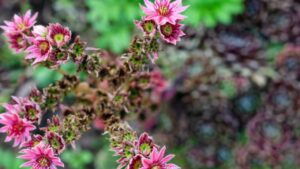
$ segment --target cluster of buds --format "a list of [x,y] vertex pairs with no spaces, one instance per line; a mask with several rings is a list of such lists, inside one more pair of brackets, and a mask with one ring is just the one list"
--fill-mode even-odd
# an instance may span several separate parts
[[125,123],[118,118],[110,114],[103,115],[106,120],[106,131],[110,134],[111,148],[115,153],[115,155],[120,156],[118,169],[124,168],[129,169],[173,169],[181,169],[177,165],[168,162],[175,156],[173,155],[169,155],[165,156],[166,147],[159,148],[159,146],[155,144],[153,138],[146,133],[141,134],[138,138],[136,134],[127,123]]
[[[106,132],[110,135],[113,150],[120,157],[119,168],[126,167],[130,169],[180,169],[174,164],[168,163],[175,155],[164,156],[166,148],[159,148],[148,134],[144,133],[138,138],[129,126],[124,120],[124,114],[144,112],[157,103],[169,85],[158,71],[150,72],[154,67],[153,63],[158,57],[159,44],[156,32],[160,32],[160,37],[164,40],[175,45],[184,34],[181,30],[182,25],[179,23],[186,17],[181,14],[188,6],[182,6],[181,0],[172,1],[168,0],[155,0],[154,4],[148,0],[144,0],[146,7],[141,6],[146,15],[141,22],[136,21],[136,25],[145,32],[143,38],[135,37],[128,51],[120,57],[115,57],[101,49],[87,47],[87,43],[80,40],[78,35],[72,43],[72,34],[68,27],[65,27],[58,23],[51,23],[47,26],[35,25],[38,14],[31,15],[31,11],[26,12],[24,16],[15,15],[12,21],[5,21],[5,25],[1,26],[12,50],[17,53],[24,52],[26,60],[33,65],[39,64],[58,71],[63,74],[63,78],[55,83],[48,86],[41,91],[34,89],[27,98],[13,97],[13,103],[4,105],[6,112],[0,115],[0,132],[7,133],[6,143],[14,139],[14,146],[19,146],[21,149],[19,157],[28,161],[21,166],[39,169],[54,169],[65,166],[59,157],[69,143],[75,148],[75,141],[79,139],[82,132],[88,131],[95,118],[103,120]],[[82,71],[88,73],[88,79],[82,83],[77,76],[67,74],[61,70],[59,66],[71,60],[76,63],[78,72]],[[65,106],[65,98],[68,94],[74,96],[74,102]],[[49,123],[45,127],[39,123],[45,120]]]

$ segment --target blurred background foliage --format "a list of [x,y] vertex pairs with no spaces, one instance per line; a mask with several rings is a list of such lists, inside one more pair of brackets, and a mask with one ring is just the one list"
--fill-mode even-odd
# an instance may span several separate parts
[[[185,21],[185,30],[187,36],[176,48],[163,44],[164,51],[160,53],[160,58],[157,64],[161,67],[164,74],[180,92],[176,93],[175,99],[169,102],[159,115],[152,115],[142,122],[131,121],[134,127],[141,131],[150,131],[160,143],[168,144],[170,152],[177,155],[175,161],[184,169],[237,169],[235,162],[238,146],[245,146],[250,143],[247,123],[256,117],[257,113],[266,102],[265,97],[270,93],[277,91],[279,87],[268,82],[279,76],[274,67],[279,54],[284,50],[286,44],[298,44],[300,35],[296,31],[300,29],[299,1],[295,0],[222,0],[183,0],[183,5],[191,5],[185,13],[188,17]],[[0,0],[0,25],[5,20],[10,19],[14,13],[22,13],[28,9],[39,12],[39,23],[59,22],[70,27],[74,35],[79,35],[91,45],[109,50],[113,54],[119,54],[126,50],[133,36],[140,34],[134,25],[133,20],[141,18],[142,12],[139,6],[144,1],[140,0],[29,0]],[[10,52],[2,36],[0,42],[0,103],[9,101],[11,95],[26,96],[32,86],[42,88],[61,78],[61,74],[42,67],[32,68],[24,62],[22,54],[16,55]],[[109,149],[109,144],[106,138],[99,129],[90,131],[84,135],[76,150],[69,149],[61,156],[68,169],[81,169],[85,168],[106,169],[116,168],[115,159]],[[15,158],[16,153],[6,148],[7,144],[0,144],[0,165],[0,169],[14,169],[22,162]],[[186,72],[196,79],[199,72],[204,80],[204,85],[199,85],[195,91],[183,88],[181,82]],[[255,157],[262,155],[253,153],[253,157],[251,169],[270,169],[274,167]],[[64,71],[75,74],[75,63],[69,62],[62,67]],[[296,165],[286,159],[286,163],[281,166],[282,169],[297,169]],[[267,124],[266,130],[276,135],[277,127]],[[201,73],[212,69],[213,73],[201,75]],[[291,96],[294,91],[288,88],[286,93]],[[204,60],[192,60],[202,55]],[[219,117],[218,112],[222,112],[227,116]],[[216,97],[219,93],[227,99]],[[81,73],[81,78],[85,79],[85,74]],[[279,100],[286,100],[280,95]],[[4,108],[0,107],[0,113]],[[269,107],[273,108],[275,104]]]
[[225,24],[230,24],[232,20],[234,15],[242,13],[244,8],[243,0],[188,0],[184,1],[185,4],[189,4],[190,6],[189,10],[187,10],[186,14],[188,17],[186,21],[186,23],[191,25],[194,26],[199,26],[199,24],[204,24],[204,25],[209,27],[213,27],[220,23]]

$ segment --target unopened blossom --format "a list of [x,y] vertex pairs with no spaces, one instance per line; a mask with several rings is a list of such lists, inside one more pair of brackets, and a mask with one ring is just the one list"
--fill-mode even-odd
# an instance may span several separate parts
[[134,150],[134,145],[133,145],[129,142],[123,142],[119,147],[111,148],[115,151],[116,155],[120,156],[121,158],[116,161],[119,163],[118,169],[120,168],[120,169],[127,165],[134,155],[135,153],[134,154],[135,148]]
[[43,138],[41,135],[33,135],[31,139],[31,140],[28,141],[22,144],[21,147],[30,148],[32,148],[36,146],[42,142]]
[[148,156],[152,151],[155,146],[156,148],[156,146],[153,141],[152,137],[149,136],[148,133],[143,133],[139,138],[138,142],[137,143],[137,149],[139,153],[145,156]]
[[62,136],[59,135],[59,134],[52,132],[48,132],[46,135],[47,139],[47,143],[52,147],[55,153],[59,154],[63,152],[65,148],[65,143],[62,137]]
[[49,27],[49,37],[51,44],[56,46],[60,47],[66,44],[70,41],[71,37],[71,32],[68,27],[64,27],[58,23],[54,23],[56,24],[50,24]]
[[15,106],[19,108],[19,110],[18,114],[23,117],[27,119],[29,121],[34,123],[35,122],[39,122],[41,120],[42,112],[40,106],[35,102],[26,97],[18,97],[12,96],[14,103],[15,101]]
[[1,133],[7,133],[7,138],[6,136],[5,142],[10,142],[8,141],[14,140],[14,142],[13,146],[15,147],[26,142],[31,139],[31,137],[30,132],[34,130],[36,127],[30,122],[25,119],[20,118],[20,117],[17,113],[13,113],[13,112],[18,111],[14,105],[9,105],[11,106],[5,106],[6,109],[8,109],[6,113],[0,114],[0,124],[4,125],[0,130]]
[[15,53],[19,53],[24,51],[28,46],[28,42],[26,38],[20,33],[15,33],[11,34],[4,34],[7,38],[9,45],[9,46]]
[[19,110],[20,111],[16,113],[20,115],[20,116],[25,118],[29,121],[33,122],[38,122],[41,120],[42,112],[40,106],[35,102],[26,97],[20,97],[12,96],[12,98],[15,104],[14,105],[16,108],[17,106]]
[[40,144],[32,148],[24,149],[19,152],[23,154],[19,156],[19,158],[27,160],[28,161],[21,165],[21,167],[30,167],[33,169],[57,169],[57,167],[64,167],[64,165],[60,159],[60,158],[55,155],[53,150],[50,146],[46,145],[42,142]]
[[33,64],[35,64],[46,61],[48,59],[49,55],[50,52],[52,47],[51,48],[50,42],[46,39],[42,38],[38,38],[34,40],[33,44],[29,47],[28,47],[26,51],[28,52],[27,56],[24,58],[29,59],[34,59]]
[[47,131],[53,132],[57,132],[61,130],[61,128],[62,122],[61,124],[60,119],[58,115],[54,115],[51,120],[49,119],[47,119],[47,127],[46,127],[42,129],[46,131],[49,132]]
[[157,26],[154,20],[149,20],[144,18],[140,21],[135,21],[136,26],[142,31],[143,31],[144,35],[146,35],[152,37],[156,34],[157,30]]
[[159,27],[160,35],[161,33],[161,38],[168,43],[170,43],[174,45],[176,45],[176,43],[182,39],[180,38],[186,34],[181,30],[182,25],[178,23],[178,21],[174,24],[169,23],[169,22],[164,24]]
[[186,18],[186,16],[180,14],[188,8],[188,6],[182,6],[182,0],[176,0],[172,2],[170,1],[172,0],[155,0],[155,2],[153,3],[148,0],[144,0],[145,6],[141,6],[142,9],[146,15],[146,19],[150,20],[154,20],[158,25],[162,25],[167,23],[168,22],[175,25],[177,20],[182,20]]
[[142,156],[138,154],[139,155],[134,156],[129,163],[129,164],[126,169],[140,169],[142,166]]
[[36,21],[38,14],[39,13],[35,13],[32,17],[31,15],[31,11],[29,9],[25,14],[24,16],[20,16],[15,14],[13,20],[11,21],[4,21],[5,25],[0,26],[4,31],[7,34],[13,34],[20,33],[26,31],[32,27],[36,22]]
[[58,66],[67,62],[68,58],[68,52],[60,50],[61,49],[56,49],[52,50],[49,54],[49,61],[50,61],[54,64],[54,68],[56,66]]
[[42,25],[36,25],[38,26],[34,26],[33,29],[32,34],[36,37],[47,38],[48,32],[48,28]]
[[142,161],[142,167],[139,169],[179,169],[181,168],[176,165],[171,163],[167,163],[175,156],[173,155],[167,155],[165,158],[164,156],[166,149],[166,147],[164,147],[159,151],[158,152],[157,148],[153,148],[153,150],[150,155],[149,158],[143,158]]
[[29,95],[29,98],[34,101],[38,103],[41,103],[43,99],[42,93],[35,87],[31,90],[31,91]]

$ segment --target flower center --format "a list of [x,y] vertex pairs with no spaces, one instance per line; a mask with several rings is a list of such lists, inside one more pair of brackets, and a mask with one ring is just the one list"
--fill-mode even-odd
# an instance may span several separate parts
[[146,155],[150,154],[152,150],[151,151],[151,147],[148,143],[144,143],[140,145],[140,149],[142,152],[142,153]]
[[162,16],[167,16],[169,13],[169,8],[166,6],[160,6],[158,9],[158,13]]
[[154,166],[150,169],[161,169],[161,167],[159,166]]
[[66,57],[65,53],[61,52],[60,51],[57,55],[57,59],[60,59],[58,60],[66,58],[65,55]]
[[61,148],[61,144],[59,140],[57,138],[53,138],[50,142],[52,143],[50,143],[52,147],[56,150],[59,150]]
[[142,164],[140,160],[135,163],[133,168],[136,169],[140,169],[142,166]]
[[20,37],[17,37],[16,41],[18,45],[22,46],[23,42],[23,40],[22,36],[18,36]]
[[24,23],[20,23],[19,25],[18,23],[18,29],[22,30],[26,28],[25,24]]
[[19,122],[17,123],[16,123],[12,125],[12,129],[11,133],[13,133],[17,135],[19,135],[24,132],[25,128],[23,125],[23,123]]
[[40,167],[50,167],[51,163],[51,160],[48,158],[44,156],[41,156],[41,157],[37,159],[37,161]]
[[163,35],[164,35],[168,37],[172,35],[173,33],[173,27],[170,23],[166,23],[166,24],[161,27],[161,28]]
[[37,114],[37,110],[33,107],[29,106],[31,107],[26,107],[26,109],[27,115],[26,113],[28,120],[33,120],[37,119],[36,114]]
[[155,28],[155,24],[154,21],[150,20],[149,21],[145,21],[143,25],[142,24],[144,31],[148,34],[149,34],[153,32]]
[[64,39],[64,35],[60,33],[58,35],[57,33],[54,37],[54,40],[57,42],[62,42]]
[[49,49],[49,47],[50,47],[48,42],[46,41],[41,41],[38,45],[38,47],[43,55],[47,53]]

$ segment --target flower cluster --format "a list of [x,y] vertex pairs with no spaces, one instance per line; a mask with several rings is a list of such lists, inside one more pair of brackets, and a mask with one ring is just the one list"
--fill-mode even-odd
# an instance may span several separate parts
[[118,168],[126,167],[126,169],[179,169],[181,168],[172,163],[167,163],[174,158],[174,155],[169,155],[165,156],[166,147],[159,148],[159,146],[154,143],[153,138],[146,133],[141,134],[139,138],[136,138],[136,134],[128,129],[126,126],[124,131],[126,131],[126,127],[128,132],[120,132],[117,139],[111,134],[112,144],[112,150],[115,151],[116,155],[122,157],[118,161],[120,164]]
[[17,53],[24,51],[29,45],[29,41],[28,36],[32,36],[31,29],[34,25],[36,22],[37,17],[37,13],[35,13],[32,17],[31,15],[31,11],[27,11],[25,15],[24,16],[14,15],[13,21],[4,21],[5,25],[1,26],[0,27],[4,30],[4,34],[7,38],[11,48]]
[[31,16],[31,11],[27,11],[25,15],[21,16],[15,15],[13,21],[5,21],[5,25],[0,27],[4,30],[4,34],[8,40],[12,49],[18,53],[23,52],[27,53],[25,59],[31,60],[33,65],[39,63],[44,62],[44,63],[48,62],[51,66],[55,66],[65,62],[68,58],[68,43],[71,39],[71,31],[66,27],[64,27],[58,23],[50,24],[46,27],[41,25],[35,25],[37,17],[37,13]]
[[3,133],[7,133],[7,136],[5,140],[7,142],[14,140],[13,146],[18,146],[23,149],[19,152],[23,154],[19,158],[29,160],[21,166],[26,167],[30,166],[34,168],[50,168],[54,169],[58,166],[64,166],[63,164],[57,156],[58,152],[55,150],[61,150],[61,147],[56,147],[59,146],[65,147],[63,141],[57,143],[57,139],[60,141],[61,137],[52,133],[47,133],[47,137],[45,139],[40,135],[33,135],[34,130],[36,130],[36,126],[40,121],[42,117],[42,112],[40,106],[34,101],[30,98],[25,98],[13,97],[13,103],[9,104],[4,104],[3,106],[6,110],[6,112],[0,115],[0,122],[3,126],[0,130]]
[[152,37],[156,36],[157,32],[159,32],[159,36],[165,41],[174,45],[179,41],[180,41],[181,37],[185,35],[183,31],[181,30],[183,25],[181,23],[186,17],[180,13],[184,12],[189,6],[182,6],[181,0],[177,0],[173,2],[170,0],[157,0],[153,3],[148,0],[144,0],[145,6],[140,6],[146,15],[141,21],[135,21],[137,27],[143,31],[145,35]]
[[[138,138],[123,119],[124,116],[133,112],[137,114],[153,109],[164,92],[168,88],[168,84],[159,71],[149,72],[150,65],[157,57],[159,46],[158,40],[154,36],[157,30],[161,31],[161,36],[165,41],[176,44],[184,34],[181,30],[181,21],[185,18],[181,13],[188,7],[183,7],[180,0],[171,3],[169,0],[161,0],[154,3],[145,0],[148,9],[158,11],[157,15],[152,15],[146,8],[142,7],[147,16],[141,22],[137,22],[140,28],[148,32],[142,38],[136,37],[131,44],[128,52],[116,58],[104,50],[85,46],[87,43],[80,40],[78,35],[72,43],[72,34],[70,30],[58,23],[51,23],[47,26],[36,25],[37,13],[32,16],[30,10],[23,16],[15,15],[13,21],[5,21],[5,25],[1,26],[13,51],[26,53],[25,59],[34,65],[40,64],[58,71],[63,75],[62,79],[40,91],[35,89],[25,98],[13,97],[12,103],[3,105],[7,112],[0,114],[1,133],[7,133],[6,142],[14,140],[14,145],[21,148],[19,158],[27,160],[21,167],[31,167],[35,169],[54,169],[64,166],[59,156],[69,144],[75,147],[75,143],[85,131],[89,130],[95,119],[99,119],[103,121],[105,132],[110,135],[112,148],[120,158],[120,168],[125,166],[129,169],[180,169],[176,165],[168,162],[175,156],[171,155],[165,156],[166,147],[159,148],[148,134],[144,133]],[[86,72],[88,76],[86,81],[81,82],[76,75],[69,75],[58,68],[59,66],[69,60],[74,62],[77,66],[77,72]],[[74,104],[64,105],[64,98],[71,93],[74,97]],[[40,122],[47,120],[46,126]]]

